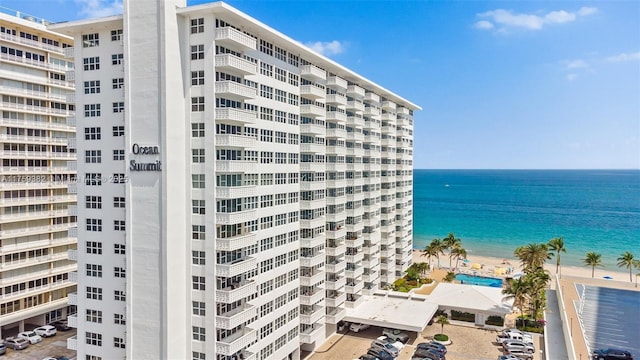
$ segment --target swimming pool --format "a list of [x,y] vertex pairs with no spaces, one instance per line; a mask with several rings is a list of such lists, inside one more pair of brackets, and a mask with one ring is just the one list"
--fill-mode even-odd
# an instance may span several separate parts
[[495,287],[497,288],[502,287],[503,280],[499,278],[486,277],[474,275],[462,274],[456,274],[455,279],[459,281],[463,284],[476,285],[491,287]]

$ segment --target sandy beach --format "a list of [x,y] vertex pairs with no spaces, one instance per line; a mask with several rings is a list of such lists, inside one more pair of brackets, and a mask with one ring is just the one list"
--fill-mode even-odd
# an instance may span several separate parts
[[[458,262],[457,272],[475,272],[479,275],[487,276],[506,277],[511,275],[520,273],[522,270],[521,265],[518,259],[514,257],[510,258],[499,258],[471,255],[467,257],[469,261],[464,267],[462,261]],[[594,279],[602,279],[606,276],[611,277],[610,281],[624,282],[629,283],[629,273],[621,271],[621,268],[611,269],[596,267]],[[581,267],[561,265],[561,275],[566,276],[591,278],[591,267],[587,266]],[[555,258],[553,258],[545,265],[545,269],[553,276],[556,272],[556,267]],[[421,256],[420,250],[414,249],[413,254],[413,262],[428,262],[427,257]],[[440,256],[440,268],[449,268],[449,256],[446,254]],[[437,262],[436,258],[431,258],[431,264],[432,268],[438,268]],[[456,266],[455,258],[452,262],[452,267]],[[635,281],[635,275],[636,271],[633,272],[633,281]],[[474,269],[474,264],[476,268],[479,263],[480,269]],[[511,272],[507,274],[508,269],[511,268]],[[505,269],[496,271],[496,268]]]

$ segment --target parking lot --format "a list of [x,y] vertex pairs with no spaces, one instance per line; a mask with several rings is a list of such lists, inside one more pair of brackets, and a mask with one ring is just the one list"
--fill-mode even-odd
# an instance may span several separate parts
[[[500,346],[494,343],[498,332],[496,331],[464,326],[446,325],[443,332],[450,336],[452,344],[447,346],[448,351],[446,356],[447,360],[496,360],[498,356],[503,354]],[[361,355],[366,353],[372,341],[381,335],[381,327],[372,327],[358,333],[348,332],[344,334],[337,334],[332,337],[313,354],[307,359],[314,360],[345,360],[356,359]],[[441,329],[439,325],[429,325],[417,339],[415,333],[406,332],[411,336],[407,344],[396,360],[410,360],[417,343],[431,341],[434,334],[439,333]],[[534,336],[534,341],[537,350],[534,356],[534,360],[540,360],[541,336]]]
[[40,343],[31,345],[25,349],[19,350],[7,349],[6,355],[3,356],[3,359],[40,360],[50,357],[65,356],[70,359],[74,359],[76,356],[76,351],[66,349],[68,338],[76,335],[76,328],[68,331],[58,331],[56,336],[43,339]]

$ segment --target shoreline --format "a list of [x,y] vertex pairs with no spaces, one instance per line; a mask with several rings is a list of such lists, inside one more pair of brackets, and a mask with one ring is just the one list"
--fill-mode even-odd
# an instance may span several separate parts
[[[474,255],[470,255],[466,258],[470,261],[464,267],[462,261],[458,261],[458,267],[456,272],[471,272],[475,271],[477,275],[484,276],[504,278],[522,272],[522,268],[518,259],[512,256],[503,258]],[[632,278],[633,282],[629,282],[629,273],[620,271],[610,271],[609,269],[596,267],[595,272],[594,279],[604,279],[605,275],[611,277],[610,281],[621,282],[635,285],[636,276],[634,271]],[[561,268],[560,272],[561,276],[567,276],[591,279],[591,267],[580,267],[561,264]],[[426,257],[422,256],[419,249],[413,249],[412,257],[414,262],[429,262]],[[552,259],[553,263],[546,263],[544,267],[552,277],[556,274],[556,265],[554,259]],[[449,256],[446,254],[440,256],[440,268],[446,269],[449,268]],[[497,273],[493,270],[497,268],[512,269],[511,274],[499,274],[500,270]],[[431,258],[431,266],[437,269],[437,262],[436,258]],[[479,269],[473,269],[473,264],[478,264],[482,267]],[[451,266],[455,268],[456,264],[454,259]]]

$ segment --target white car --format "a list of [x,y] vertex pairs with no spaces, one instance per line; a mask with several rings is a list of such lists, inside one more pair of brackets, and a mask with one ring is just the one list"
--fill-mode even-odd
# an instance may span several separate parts
[[34,329],[34,332],[42,337],[49,337],[54,336],[58,333],[55,327],[50,325],[45,325]]
[[30,344],[34,344],[38,343],[42,341],[42,337],[35,332],[33,331],[26,331],[18,334],[17,337],[23,339],[28,340]]
[[403,343],[399,341],[395,341],[391,339],[386,336],[381,336],[376,339],[378,340],[385,341],[389,343],[393,346],[400,351],[404,348],[404,344]]
[[370,325],[366,324],[352,323],[349,328],[349,330],[356,333],[362,330],[364,330],[370,327]]

